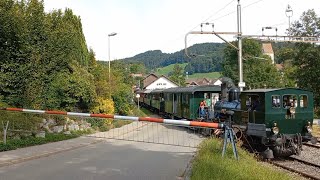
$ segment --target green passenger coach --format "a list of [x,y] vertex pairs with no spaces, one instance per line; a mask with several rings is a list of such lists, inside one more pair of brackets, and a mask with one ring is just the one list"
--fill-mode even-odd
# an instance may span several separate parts
[[[205,86],[182,87],[178,88],[171,88],[163,90],[165,105],[164,112],[169,116],[182,119],[187,119],[191,120],[199,118],[199,106],[201,101],[206,99],[207,95],[209,97],[211,101],[214,96],[219,97],[219,93],[221,92],[221,88],[220,86],[212,85],[207,85]],[[208,107],[207,106],[208,110],[213,110],[213,108],[212,107]]]

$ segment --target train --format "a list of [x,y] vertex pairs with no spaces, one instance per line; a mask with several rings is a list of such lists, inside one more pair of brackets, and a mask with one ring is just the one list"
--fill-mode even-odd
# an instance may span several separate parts
[[[302,148],[302,143],[306,141],[316,142],[316,138],[311,135],[312,129],[314,112],[313,97],[313,93],[309,91],[297,88],[250,89],[240,92],[240,90],[234,86],[232,82],[226,81],[219,86],[211,85],[173,88],[138,91],[140,95],[139,104],[165,117],[184,120],[195,121],[218,122],[224,123],[233,128],[237,136],[251,146],[255,147],[262,154],[264,158],[271,159],[275,157],[285,157],[293,155],[300,155]],[[200,115],[200,109],[199,105],[201,101],[206,100],[207,96],[212,103],[205,109],[205,115]]]

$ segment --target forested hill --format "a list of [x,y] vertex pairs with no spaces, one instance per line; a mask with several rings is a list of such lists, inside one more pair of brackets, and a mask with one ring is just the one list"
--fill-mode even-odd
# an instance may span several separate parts
[[145,52],[129,58],[124,59],[121,61],[130,62],[136,62],[143,63],[149,70],[170,65],[171,64],[182,63],[189,62],[189,64],[184,71],[188,71],[191,74],[197,72],[204,72],[219,71],[221,70],[220,65],[223,58],[223,50],[226,44],[222,43],[204,43],[200,44],[196,44],[188,48],[189,54],[193,54],[197,57],[191,58],[186,57],[184,49],[174,53],[164,53],[159,50],[154,50]]

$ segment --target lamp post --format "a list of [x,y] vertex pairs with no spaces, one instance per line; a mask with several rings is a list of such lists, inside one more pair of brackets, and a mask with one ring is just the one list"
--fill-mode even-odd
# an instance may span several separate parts
[[109,79],[109,86],[110,90],[109,94],[111,95],[111,84],[110,71],[111,67],[110,69],[110,60],[111,62],[110,55],[110,37],[113,36],[117,35],[118,34],[114,32],[109,34],[108,35],[108,59],[109,57],[108,65],[108,69],[109,73],[108,71]]
[[288,5],[286,11],[285,11],[287,18],[288,16],[289,22],[289,28],[288,31],[290,28],[290,17],[294,16],[293,15],[293,11],[290,5]]
[[140,108],[139,102],[140,94],[136,94],[137,101],[138,107],[138,111]]

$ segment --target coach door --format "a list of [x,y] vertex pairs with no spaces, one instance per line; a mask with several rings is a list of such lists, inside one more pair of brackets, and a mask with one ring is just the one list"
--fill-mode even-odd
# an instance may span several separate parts
[[177,94],[173,94],[173,114],[177,114],[178,100]]

